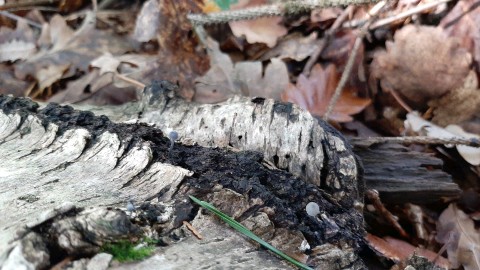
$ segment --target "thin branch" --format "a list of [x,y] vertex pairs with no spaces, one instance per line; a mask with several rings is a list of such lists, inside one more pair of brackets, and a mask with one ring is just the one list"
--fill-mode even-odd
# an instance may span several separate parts
[[361,138],[359,137],[351,138],[350,141],[353,145],[363,146],[381,143],[388,143],[423,144],[431,144],[454,145],[464,145],[474,147],[480,147],[480,140],[475,138],[465,138],[461,137],[449,138],[436,138],[425,136],[409,136],[407,137],[371,137]]
[[265,17],[290,15],[297,14],[317,8],[322,8],[355,5],[374,3],[381,0],[307,0],[303,1],[288,1],[285,3],[280,3],[260,6],[237,10],[232,10],[206,14],[190,14],[186,17],[195,25],[224,23],[232,21],[249,20]]
[[[432,2],[425,4],[419,5],[407,10],[394,15],[390,16],[386,18],[380,19],[370,25],[369,30],[373,30],[383,26],[388,25],[399,20],[404,19],[416,14],[429,10],[442,4],[449,2],[453,0],[440,0],[438,1]],[[354,20],[346,22],[343,25],[344,28],[355,28],[365,23],[369,20],[367,19],[363,20]]]
[[134,79],[128,77],[124,75],[116,73],[115,76],[117,78],[133,85],[140,88],[140,89],[144,89],[146,86],[146,85]]
[[364,34],[360,34],[356,39],[350,55],[345,68],[343,72],[340,80],[336,88],[333,96],[328,105],[326,112],[323,117],[324,120],[327,121],[335,106],[349,77],[353,68],[353,66],[361,44],[362,44]]
[[324,120],[327,121],[335,106],[351,73],[359,49],[364,37],[367,35],[369,26],[372,19],[376,17],[379,12],[385,7],[386,1],[381,1],[369,10],[368,15],[370,21],[365,24],[361,29],[359,34],[356,39],[351,53],[349,57],[345,68],[343,72],[340,80],[336,88],[333,96],[328,105],[326,112],[323,117]]
[[369,30],[375,29],[392,23],[398,20],[400,20],[422,12],[433,8],[438,6],[438,5],[452,1],[453,0],[439,0],[439,1],[427,3],[428,4],[419,5],[415,7],[405,11],[397,14],[393,16],[382,19],[380,19],[374,23],[370,24]]
[[390,93],[399,104],[402,107],[408,112],[412,112],[413,111],[411,107],[400,97],[396,91],[391,88],[387,88],[389,89],[384,89],[386,90]]
[[308,77],[313,66],[317,61],[320,56],[326,47],[326,46],[331,40],[333,36],[337,31],[338,29],[346,19],[353,9],[353,6],[348,6],[342,13],[339,17],[337,17],[331,28],[326,31],[323,39],[319,40],[318,46],[314,52],[310,57],[305,66],[302,73],[306,76]]
[[30,20],[19,16],[9,12],[8,11],[0,10],[0,15],[4,16],[11,19],[18,21],[24,21],[28,24],[34,27],[41,29],[42,27],[42,25]]
[[408,239],[410,238],[407,232],[404,230],[395,217],[385,206],[381,201],[378,190],[369,189],[365,191],[365,196],[370,200],[374,207],[378,212],[380,214],[384,217],[386,221],[392,225],[403,238]]

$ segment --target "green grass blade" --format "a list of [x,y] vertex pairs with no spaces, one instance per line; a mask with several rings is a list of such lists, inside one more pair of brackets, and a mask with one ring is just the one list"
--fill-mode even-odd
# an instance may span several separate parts
[[189,196],[193,201],[203,207],[212,212],[218,216],[228,224],[235,229],[251,239],[257,242],[277,255],[298,267],[301,269],[310,270],[314,270],[306,265],[301,263],[282,252],[260,238],[253,233],[241,224],[222,212],[217,209],[209,203],[198,199],[193,196]]

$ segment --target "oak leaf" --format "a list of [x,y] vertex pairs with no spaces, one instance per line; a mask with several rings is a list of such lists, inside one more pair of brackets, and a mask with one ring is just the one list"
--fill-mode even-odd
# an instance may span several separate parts
[[[290,83],[285,92],[282,93],[282,100],[288,102],[292,102],[309,111],[314,115],[319,116],[323,116],[327,109],[329,103],[337,85],[340,77],[337,73],[334,65],[329,65],[325,68],[318,64],[313,67],[310,77],[306,78],[303,74],[299,76],[296,85]],[[361,98],[357,97],[355,89],[347,86],[343,91],[328,120],[339,122],[348,122],[353,120],[352,115],[359,113],[367,106],[371,103],[370,99]]]
[[286,89],[289,81],[287,68],[284,62],[276,58],[272,58],[264,70],[262,63],[258,61],[248,61],[233,63],[229,56],[220,51],[218,43],[212,39],[208,37],[207,44],[211,67],[205,75],[198,77],[195,81],[195,91],[194,100],[201,103],[215,103],[223,101],[235,95],[258,96],[275,99],[279,100],[282,92]]
[[388,237],[381,238],[371,234],[367,234],[366,239],[370,247],[383,256],[388,258],[396,262],[404,261],[415,253],[425,258],[441,267],[449,269],[449,262],[445,258],[440,256],[437,259],[437,255],[435,252],[421,248],[416,247],[407,242],[392,237]]
[[[284,26],[280,24],[283,18],[277,16],[275,17],[269,17],[252,20],[235,21],[229,22],[230,27],[234,35],[238,37],[245,35],[247,42],[252,43],[264,43],[271,48],[275,46],[277,42],[278,38],[282,37],[287,34],[287,30]],[[232,10],[238,9],[242,9],[248,7],[252,7],[262,5],[268,2],[264,0],[250,0],[230,6]]]

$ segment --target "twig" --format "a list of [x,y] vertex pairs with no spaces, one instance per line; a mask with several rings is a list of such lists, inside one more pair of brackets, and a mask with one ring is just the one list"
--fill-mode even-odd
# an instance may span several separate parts
[[439,1],[427,3],[428,4],[419,5],[415,7],[405,11],[397,14],[393,16],[382,19],[380,19],[370,25],[369,30],[372,30],[389,24],[401,19],[403,19],[419,13],[424,11],[435,7],[441,4],[446,3],[451,1],[453,0],[439,0]]
[[[404,101],[403,100],[394,89],[390,88],[388,88],[388,91],[394,98],[399,104],[402,107],[408,112],[412,112],[413,111],[411,107]],[[386,88],[385,90],[387,90]]]
[[183,225],[185,225],[192,233],[192,234],[200,240],[204,239],[203,238],[203,237],[189,222],[185,221],[183,221]]
[[326,112],[323,117],[324,120],[327,121],[329,117],[332,112],[334,107],[336,104],[349,77],[351,72],[359,49],[363,39],[364,34],[362,32],[356,39],[350,55],[345,68],[343,72],[340,80],[336,88],[333,96],[328,105]]
[[376,144],[381,143],[403,143],[410,144],[414,143],[419,144],[432,144],[455,145],[464,145],[474,147],[480,147],[480,140],[475,138],[471,138],[469,139],[460,137],[452,138],[436,138],[425,136],[409,136],[405,137],[371,137],[361,138],[359,137],[351,138],[350,141],[353,145],[359,145],[359,146]]
[[[345,68],[343,72],[340,80],[336,88],[333,96],[328,105],[326,112],[323,117],[324,120],[327,121],[335,106],[351,73],[359,49],[364,37],[368,34],[368,28],[370,24],[368,21],[361,29],[359,34],[356,39],[351,53],[349,57]],[[376,16],[382,9],[385,5],[386,1],[381,1],[374,6],[368,13],[370,20]]]
[[142,89],[144,89],[146,85],[138,81],[121,74],[117,74],[119,73],[115,74],[115,77],[126,82],[136,86]]
[[[425,4],[419,5],[407,10],[394,15],[390,16],[386,18],[380,19],[370,25],[369,30],[373,30],[378,28],[392,23],[399,20],[407,18],[413,15],[417,14],[435,7],[441,4],[446,3],[453,0],[440,0],[438,1],[432,2]],[[367,19],[363,20],[354,20],[346,22],[342,25],[345,28],[354,28],[364,24],[369,20]]]
[[308,77],[313,66],[315,64],[322,53],[326,46],[331,40],[333,36],[337,31],[338,29],[348,16],[353,9],[353,6],[348,6],[342,13],[339,17],[337,17],[331,28],[326,31],[325,34],[324,38],[322,38],[319,42],[318,46],[305,65],[302,73],[306,76]]
[[280,3],[249,8],[238,10],[232,10],[206,14],[190,14],[186,17],[195,25],[223,23],[232,21],[256,19],[262,17],[280,16],[296,14],[318,8],[325,8],[329,7],[355,5],[373,3],[380,1],[380,0],[308,0],[303,1],[288,1],[285,3]]
[[399,223],[396,218],[384,205],[381,201],[379,194],[377,190],[370,189],[365,191],[365,195],[370,201],[373,205],[375,209],[379,212],[379,214],[383,215],[386,221],[392,225],[399,233],[404,238],[408,239],[410,238],[408,234],[402,227]]
[[34,27],[41,29],[42,27],[42,25],[30,20],[16,15],[7,11],[1,10],[0,11],[0,15],[2,15],[8,18],[18,21],[24,21],[28,24]]

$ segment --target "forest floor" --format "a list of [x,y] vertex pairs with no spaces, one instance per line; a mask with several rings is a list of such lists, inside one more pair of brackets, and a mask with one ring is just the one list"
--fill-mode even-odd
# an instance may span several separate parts
[[[168,80],[179,84],[179,94],[187,100],[202,103],[218,103],[237,95],[264,97],[297,104],[315,116],[327,120],[344,135],[357,138],[378,137],[425,136],[428,141],[407,144],[408,148],[434,155],[444,161],[444,171],[451,175],[463,192],[457,197],[439,198],[435,204],[385,204],[382,212],[372,206],[381,202],[366,198],[366,211],[375,218],[367,219],[367,241],[378,257],[385,258],[388,265],[399,264],[415,252],[430,259],[440,266],[453,268],[480,269],[480,230],[480,149],[466,145],[440,144],[433,139],[464,138],[463,144],[480,139],[480,90],[478,84],[480,73],[480,0],[412,0],[382,1],[365,5],[337,6],[307,9],[299,13],[237,21],[234,16],[217,23],[204,25],[195,14],[212,14],[223,11],[229,14],[263,5],[278,6],[283,13],[289,13],[282,1],[253,0],[125,1],[36,1],[10,0],[0,6],[0,94],[29,97],[38,101],[64,103],[83,103],[95,105],[116,105],[136,100],[141,90],[155,80]],[[198,24],[193,27],[188,16]]]

